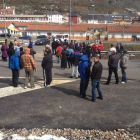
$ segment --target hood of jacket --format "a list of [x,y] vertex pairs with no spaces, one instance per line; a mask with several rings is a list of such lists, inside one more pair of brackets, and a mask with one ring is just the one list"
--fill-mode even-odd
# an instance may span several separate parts
[[20,53],[19,51],[15,51],[15,52],[14,56],[17,57],[19,57]]
[[24,53],[25,54],[30,54],[30,49],[29,48],[25,48]]
[[79,59],[82,61],[88,61],[88,55],[84,55]]
[[126,57],[129,57],[129,54],[125,54]]

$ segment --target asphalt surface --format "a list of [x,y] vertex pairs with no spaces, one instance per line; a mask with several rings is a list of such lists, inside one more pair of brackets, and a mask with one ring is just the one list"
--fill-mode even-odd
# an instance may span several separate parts
[[[140,72],[140,60],[130,60],[129,66],[127,70],[128,83],[123,85],[121,83],[118,85],[115,84],[114,75],[112,75],[112,80],[110,85],[105,85],[108,74],[107,64],[107,60],[100,60],[104,67],[103,73],[101,81],[101,88],[103,93],[104,99],[102,100],[97,99],[95,102],[90,101],[91,97],[91,81],[88,86],[87,95],[88,99],[84,99],[79,96],[79,89],[80,79],[71,79],[69,78],[71,70],[72,69],[60,70],[60,64],[57,64],[55,55],[53,58],[54,62],[53,73],[53,79],[58,80],[59,84],[57,82],[51,86],[46,88],[37,88],[33,90],[29,91],[19,92],[19,94],[13,94],[14,90],[7,90],[11,85],[11,71],[8,67],[8,62],[0,61],[0,94],[2,95],[4,91],[7,92],[11,92],[6,96],[0,97],[0,128],[4,127],[9,128],[25,128],[29,129],[34,127],[41,128],[44,126],[48,128],[68,128],[91,129],[112,130],[120,128],[126,129],[127,128],[132,128],[140,132]],[[34,46],[34,48],[37,52],[35,58],[38,70],[35,74],[35,82],[42,81],[42,72],[41,63],[43,55],[43,46]],[[19,84],[23,86],[24,80],[24,70],[20,70],[20,75]],[[121,80],[121,73],[119,70],[119,76]]]

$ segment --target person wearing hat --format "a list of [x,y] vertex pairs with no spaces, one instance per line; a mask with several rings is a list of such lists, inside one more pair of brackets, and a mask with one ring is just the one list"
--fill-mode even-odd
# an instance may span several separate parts
[[100,80],[102,75],[103,67],[101,63],[100,64],[99,59],[100,55],[98,54],[96,54],[94,58],[94,64],[92,70],[91,76],[92,86],[92,99],[91,99],[94,103],[96,100],[96,87],[99,95],[98,99],[99,99],[103,100],[103,96],[100,86]]
[[123,56],[121,57],[120,64],[122,75],[122,84],[125,84],[127,81],[126,73],[126,69],[128,65],[129,59],[129,55],[127,51],[128,50],[123,50]]

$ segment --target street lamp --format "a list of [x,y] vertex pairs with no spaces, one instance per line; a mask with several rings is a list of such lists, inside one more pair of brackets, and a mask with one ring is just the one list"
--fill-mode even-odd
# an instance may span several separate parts
[[38,10],[35,10],[35,22],[36,34],[36,39],[37,37],[37,26],[36,15],[36,11]]
[[69,20],[69,44],[71,41],[71,0],[70,1],[70,7]]
[[95,5],[91,5],[93,8],[93,42],[94,40],[94,17],[95,9]]
[[124,35],[124,26],[125,14],[124,16],[125,11],[124,10],[123,17],[123,32],[122,41],[123,43]]
[[5,5],[4,0],[3,1],[3,8],[4,16],[4,20],[5,32],[5,37],[7,40],[6,31],[6,27],[5,14]]
[[52,7],[55,5],[51,5],[51,42],[52,40]]

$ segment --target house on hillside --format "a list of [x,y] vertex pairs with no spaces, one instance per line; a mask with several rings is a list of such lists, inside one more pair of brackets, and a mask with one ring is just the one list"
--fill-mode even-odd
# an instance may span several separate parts
[[[122,41],[122,37],[123,39],[123,41],[135,41],[140,39],[140,25],[125,25],[124,27],[119,25],[111,25],[107,26],[108,37],[108,41]],[[124,37],[123,35],[124,32]]]
[[87,15],[82,15],[81,17],[82,23],[93,24],[125,24],[123,23],[127,24],[131,24],[131,19],[129,15],[125,14],[126,15],[122,14],[91,14]]
[[58,12],[53,12],[48,14],[47,13],[48,21],[49,23],[54,22],[52,23],[57,23],[61,24],[64,23],[63,20],[63,14],[57,13]]
[[[12,7],[6,7],[5,10],[5,14],[8,15],[6,14],[15,15],[15,7],[14,6]],[[4,10],[2,9],[0,9],[0,14],[4,14]]]

